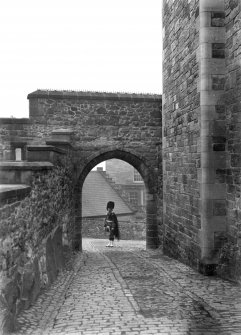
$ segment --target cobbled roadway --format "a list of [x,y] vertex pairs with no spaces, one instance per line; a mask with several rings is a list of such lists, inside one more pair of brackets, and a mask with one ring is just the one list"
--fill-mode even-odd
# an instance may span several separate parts
[[105,240],[83,239],[83,253],[75,254],[74,266],[64,271],[50,288],[40,296],[34,305],[19,316],[18,320],[18,329],[14,334],[25,335],[53,335],[57,334],[100,335],[154,334],[187,335],[222,335],[241,334],[241,287],[215,277],[205,277],[186,266],[162,254],[161,250],[145,251],[145,241],[123,241],[117,242],[114,248],[107,248]]

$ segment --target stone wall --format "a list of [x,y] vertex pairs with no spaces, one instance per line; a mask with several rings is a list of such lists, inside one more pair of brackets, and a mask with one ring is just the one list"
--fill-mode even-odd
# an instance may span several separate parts
[[164,88],[163,95],[163,194],[164,248],[165,252],[191,265],[196,267],[200,258],[199,231],[201,227],[201,222],[199,208],[200,186],[198,179],[198,169],[200,165],[200,105],[198,56],[199,38],[199,1],[163,1],[163,54],[164,58],[163,65],[163,84]]
[[[75,155],[78,160],[78,170],[80,181],[78,187],[80,192],[85,177],[95,165],[105,160],[113,158],[122,159],[130,164],[140,172],[145,182],[148,195],[146,200],[148,233],[147,246],[154,248],[159,245],[158,226],[161,233],[162,223],[161,217],[157,217],[157,201],[161,205],[162,185],[158,183],[161,182],[162,168],[160,151],[162,130],[161,125],[161,97],[157,95],[114,93],[80,92],[56,91],[36,91],[28,95],[30,106],[30,118],[33,123],[32,128],[39,137],[39,141],[46,140],[46,144],[59,145],[64,145],[63,128],[71,130],[70,138],[71,144],[75,151]],[[47,138],[54,130],[56,142]],[[79,231],[76,243],[80,239],[81,232]],[[77,216],[81,217],[81,207]],[[80,222],[77,222],[76,229],[80,226]],[[78,196],[81,197],[81,191]]]
[[240,280],[241,276],[241,196],[240,198],[241,184],[241,64],[241,6],[240,1],[225,1],[225,7],[226,43],[225,47],[226,65],[225,99],[226,107],[226,126],[227,142],[225,143],[227,152],[227,158],[226,175],[223,174],[223,178],[226,182],[227,186],[227,219],[228,225],[227,230],[228,234],[226,243],[221,250],[218,270],[221,275],[233,279]]
[[75,148],[80,147],[83,152],[90,151],[110,146],[122,147],[123,149],[134,150],[136,154],[143,156],[155,165],[155,157],[156,151],[155,144],[161,141],[161,101],[160,96],[120,94],[103,94],[83,92],[51,91],[37,91],[28,95],[30,103],[30,118],[33,122],[33,127],[40,141],[50,135],[53,129],[70,128],[73,130],[73,141]]
[[114,160],[110,160],[106,161],[106,171],[111,178],[118,184],[133,184],[134,178],[134,168],[128,164],[123,161],[112,159]]
[[22,148],[22,159],[26,159],[26,145],[32,141],[36,135],[32,133],[31,128],[31,121],[26,118],[21,119],[11,118],[0,118],[0,160],[15,160],[15,155],[14,148]]
[[70,244],[73,237],[73,220],[74,214],[72,169],[66,165],[64,166],[56,166],[51,170],[38,172],[33,171],[31,186],[31,192],[29,186],[19,186],[22,191],[11,190],[7,191],[7,195],[1,196],[0,217],[0,308],[0,332],[3,333],[8,330],[14,328],[16,315],[23,309],[28,308],[31,303],[35,300],[42,289],[53,282],[58,274],[64,267],[63,246],[63,235],[62,231],[68,232],[68,237],[65,243]]
[[227,161],[227,195],[229,230],[230,235],[235,238],[241,237],[241,227],[240,223],[241,215],[241,201],[240,197],[241,173],[241,23],[241,5],[239,1],[227,1],[226,6],[226,83],[225,87],[226,93],[226,110],[227,143],[228,154]]
[[[162,234],[162,157],[161,153],[162,137],[161,117],[162,101],[161,96],[148,94],[110,93],[66,91],[49,91],[39,90],[28,95],[30,110],[30,118],[28,122],[23,121],[24,125],[22,130],[16,133],[13,119],[0,119],[0,134],[4,140],[3,145],[0,149],[3,159],[15,159],[14,149],[17,142],[21,139],[26,156],[22,156],[29,161],[39,159],[44,160],[46,156],[50,157],[55,156],[54,149],[60,149],[70,152],[74,151],[74,156],[76,160],[74,175],[78,180],[75,190],[76,209],[75,213],[76,249],[81,249],[79,244],[81,240],[81,206],[77,203],[81,197],[82,186],[85,178],[94,166],[107,159],[121,159],[130,164],[142,175],[147,191],[146,209],[147,227],[148,225],[147,243],[148,247],[155,248],[159,245]],[[43,154],[46,149],[48,154]]]
[[[146,224],[145,219],[137,219],[130,217],[126,217],[120,216],[122,217],[118,217],[120,236],[120,240],[145,240],[146,236]],[[105,232],[103,227],[104,225],[104,218],[83,218],[82,225],[82,236],[84,237],[93,238],[108,239],[109,234]]]

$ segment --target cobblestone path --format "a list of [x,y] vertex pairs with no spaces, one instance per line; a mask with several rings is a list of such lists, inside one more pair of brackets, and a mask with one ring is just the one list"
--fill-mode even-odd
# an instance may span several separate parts
[[15,334],[24,335],[53,335],[57,334],[110,335],[146,334],[195,335],[213,335],[218,334],[222,335],[241,334],[241,288],[233,284],[214,277],[204,277],[188,267],[163,255],[160,250],[150,251],[145,251],[144,242],[136,241],[121,241],[113,248],[105,248],[106,241],[101,240],[83,239],[84,253],[77,255],[74,268],[65,271],[48,291],[41,295],[35,304],[18,318],[19,329]]

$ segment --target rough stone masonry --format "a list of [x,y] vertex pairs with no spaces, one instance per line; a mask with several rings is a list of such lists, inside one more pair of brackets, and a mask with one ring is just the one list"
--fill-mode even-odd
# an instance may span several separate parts
[[240,175],[241,159],[240,142],[241,138],[240,127],[240,50],[241,32],[240,27],[241,6],[240,1],[217,0],[183,1],[176,0],[172,1],[164,1],[163,10],[164,60],[163,73],[163,173],[164,239],[164,251],[198,268],[205,273],[213,273],[218,263],[217,271],[223,276],[240,278],[240,244]]
[[[241,120],[240,116],[241,68],[241,3],[237,0],[163,0],[163,97],[152,95],[37,90],[29,95],[30,115],[29,119],[0,119],[0,130],[1,184],[18,185],[10,200],[4,195],[1,209],[4,220],[14,222],[14,214],[27,198],[31,188],[31,198],[43,191],[34,193],[33,181],[37,184],[63,161],[62,156],[68,157],[72,167],[73,185],[68,213],[72,218],[70,227],[65,231],[73,249],[81,249],[81,189],[86,176],[93,167],[102,161],[113,158],[122,159],[134,166],[143,177],[147,191],[146,214],[147,248],[156,248],[163,242],[163,251],[206,274],[212,274],[216,271],[222,276],[241,281],[241,204],[240,200],[241,166]],[[8,242],[12,237],[10,232],[0,242],[4,267],[0,276],[6,275],[11,285],[16,288],[18,282],[13,280],[16,268],[9,260],[14,259],[9,252],[12,246]],[[43,218],[36,222],[45,238],[49,238],[58,225],[63,229],[63,222],[56,220],[58,208],[53,207],[51,218],[52,230],[48,231]],[[10,302],[12,315],[16,314],[19,290],[11,290],[16,293]],[[24,257],[19,279],[23,277],[28,263]],[[40,256],[30,265],[40,268]],[[63,186],[62,177],[55,183],[57,187]],[[14,242],[22,250],[18,238],[15,234]],[[35,260],[35,254],[30,253],[31,259]],[[62,171],[66,171],[66,165],[62,165]],[[21,155],[21,162],[15,161]],[[25,184],[24,190],[19,190]]]
[[30,103],[30,119],[0,119],[1,146],[0,179],[2,186],[0,192],[0,215],[1,221],[0,256],[1,260],[0,275],[0,311],[0,331],[15,325],[16,315],[34,301],[42,288],[51,284],[64,266],[62,243],[75,250],[81,250],[82,233],[81,196],[84,180],[93,167],[103,161],[113,158],[123,159],[137,169],[142,176],[147,190],[146,213],[146,243],[148,248],[157,248],[160,243],[162,233],[161,220],[161,181],[161,168],[161,97],[156,95],[57,91],[36,91],[28,95]]

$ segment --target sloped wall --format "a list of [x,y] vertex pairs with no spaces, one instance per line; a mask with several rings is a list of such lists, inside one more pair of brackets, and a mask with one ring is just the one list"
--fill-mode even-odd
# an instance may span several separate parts
[[58,166],[45,173],[33,172],[31,187],[26,187],[27,193],[25,191],[24,197],[20,194],[10,198],[6,197],[1,199],[0,214],[0,331],[1,335],[14,328],[16,315],[23,309],[28,308],[31,303],[35,300],[43,287],[52,283],[55,279],[57,275],[64,267],[63,242],[63,232],[68,231],[69,239],[67,243],[71,244],[74,226],[73,219],[74,208],[73,197],[73,188],[72,173],[68,166]]

